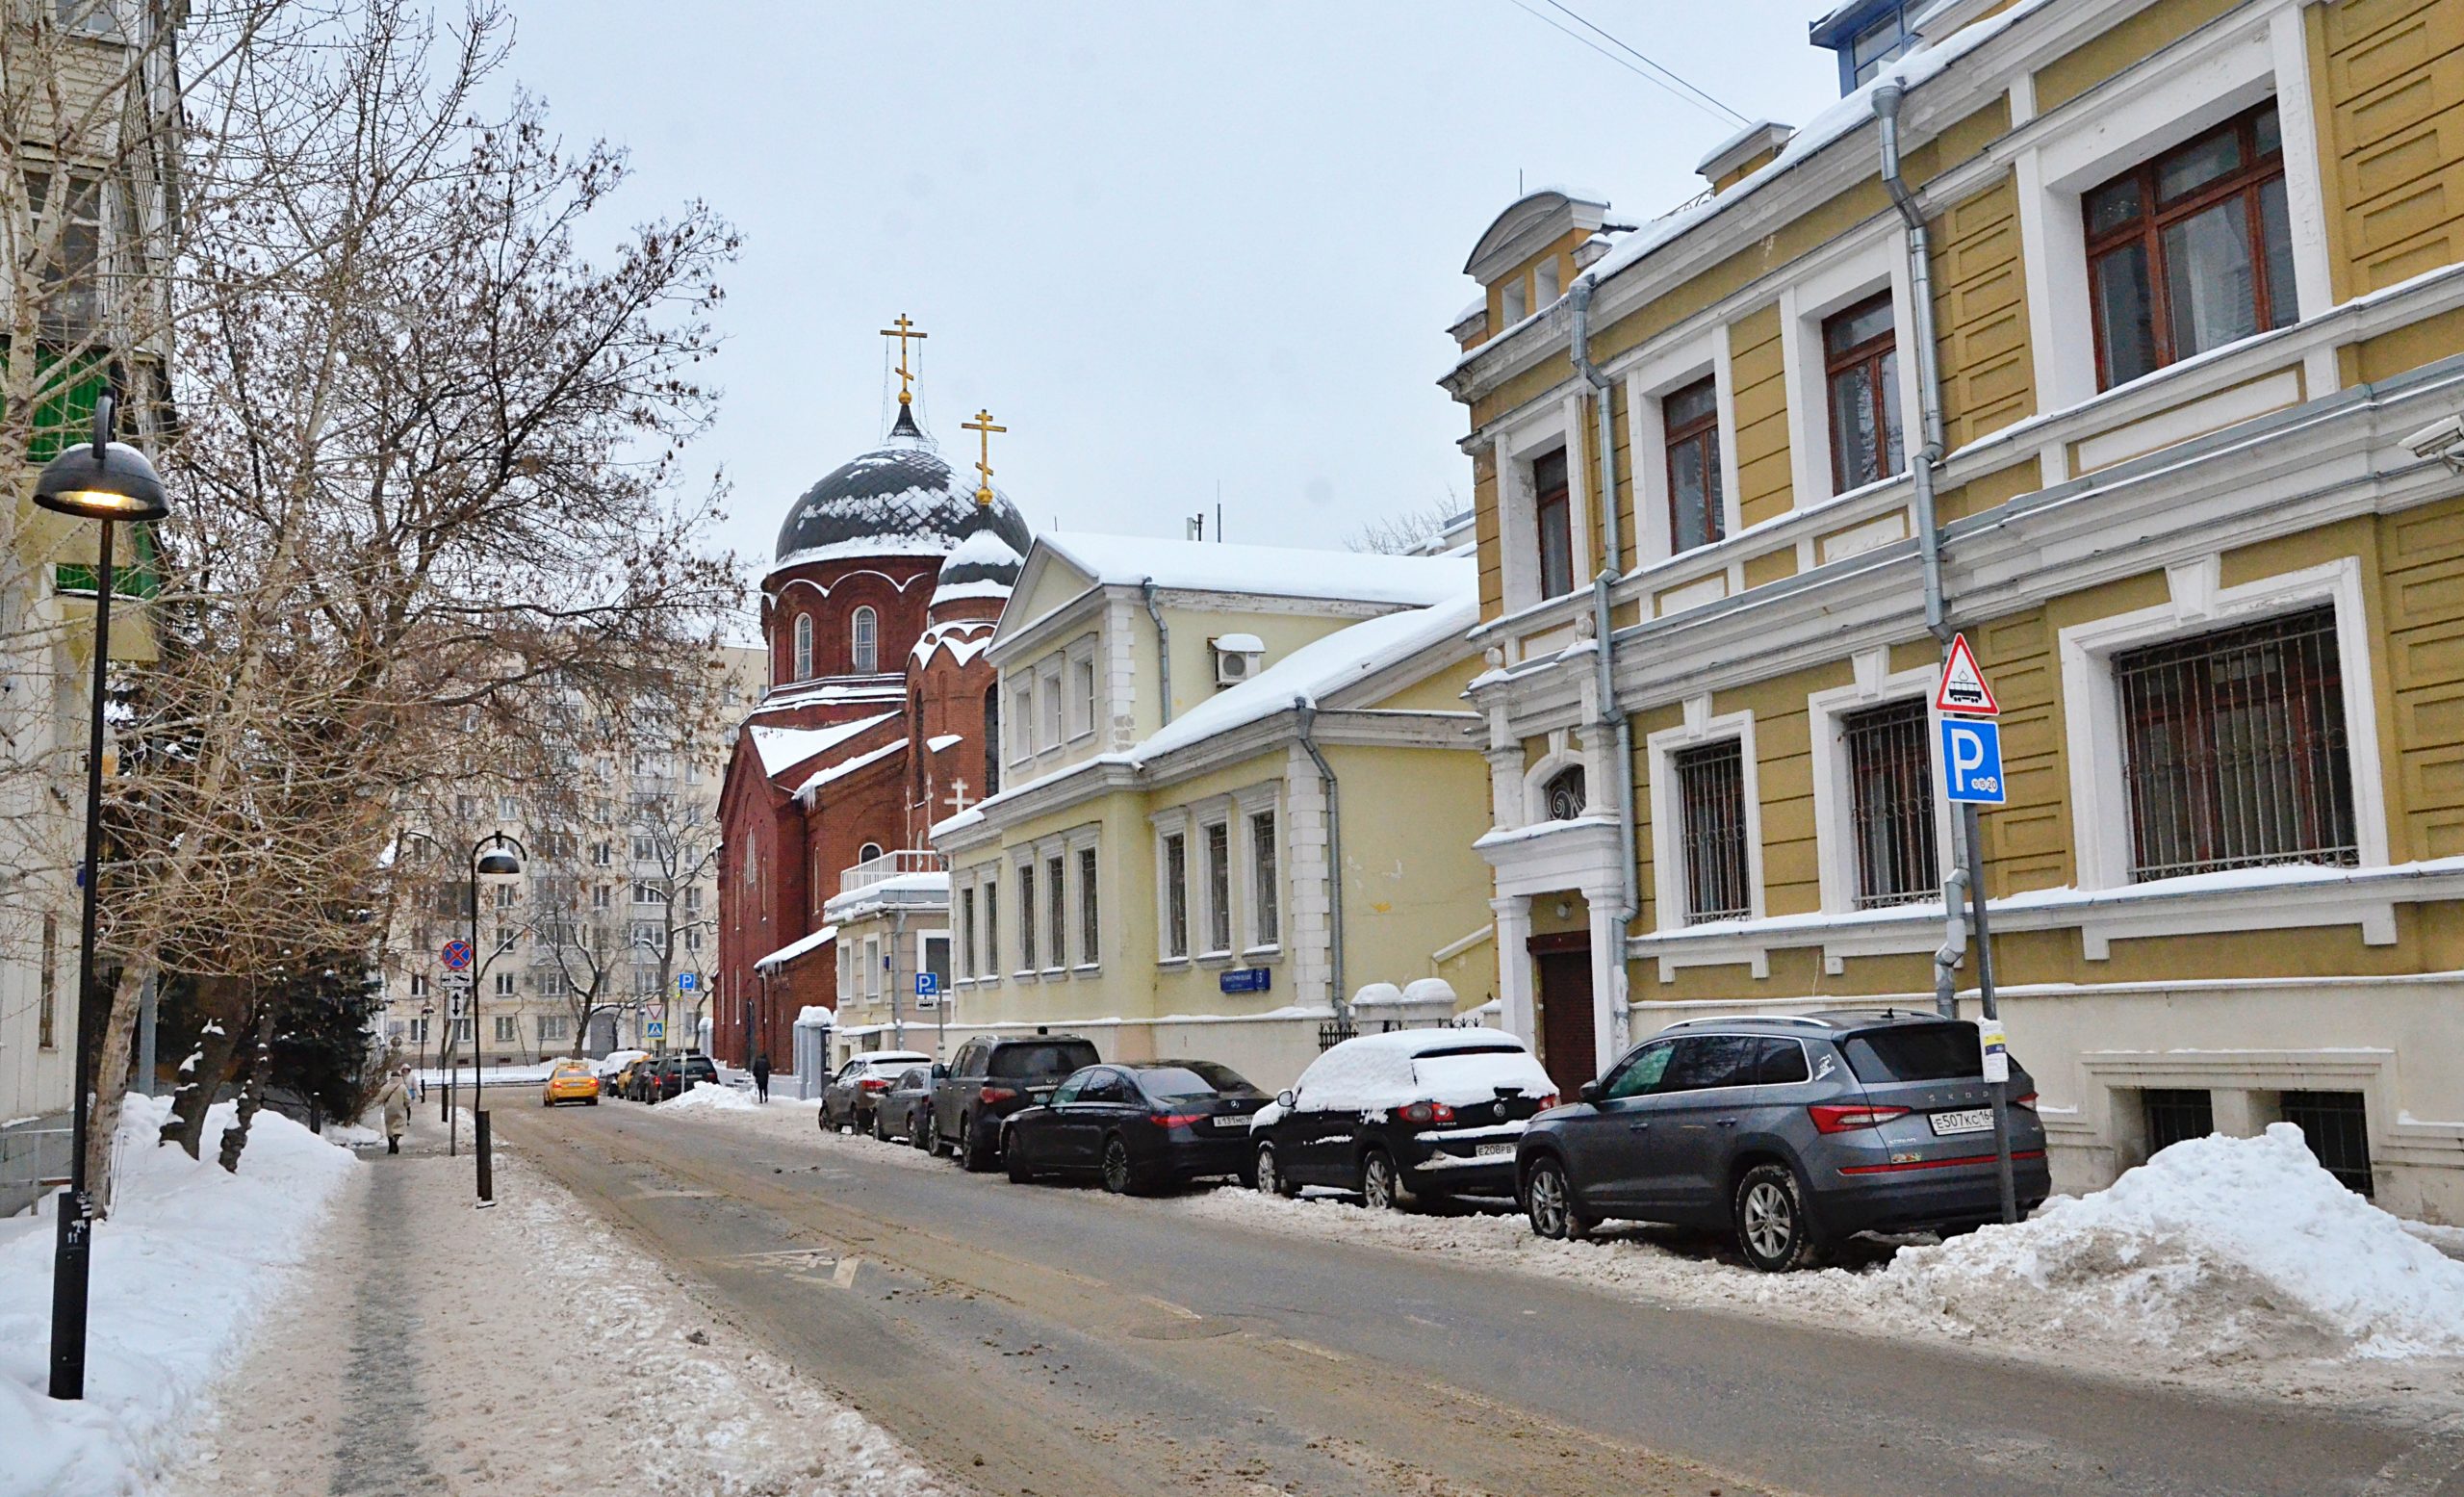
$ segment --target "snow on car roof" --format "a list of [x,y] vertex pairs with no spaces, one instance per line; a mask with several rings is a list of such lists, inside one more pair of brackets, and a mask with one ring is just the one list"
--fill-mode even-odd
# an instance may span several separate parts
[[[1496,1085],[1513,1085],[1542,1093],[1552,1090],[1545,1073],[1519,1040],[1499,1031],[1440,1028],[1391,1031],[1346,1040],[1323,1053],[1304,1071],[1296,1086],[1299,1103],[1306,1108],[1369,1109],[1398,1106],[1416,1100],[1445,1101],[1450,1105],[1488,1100]],[[1445,1075],[1424,1073],[1414,1062],[1450,1057],[1494,1057],[1513,1068],[1435,1068]]]

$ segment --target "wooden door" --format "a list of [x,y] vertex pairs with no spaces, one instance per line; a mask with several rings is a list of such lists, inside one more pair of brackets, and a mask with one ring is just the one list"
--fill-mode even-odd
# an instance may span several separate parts
[[1598,1075],[1590,954],[1587,942],[1580,946],[1541,948],[1535,941],[1534,959],[1537,967],[1540,1043],[1540,1058],[1563,1099],[1572,1100],[1581,1086]]

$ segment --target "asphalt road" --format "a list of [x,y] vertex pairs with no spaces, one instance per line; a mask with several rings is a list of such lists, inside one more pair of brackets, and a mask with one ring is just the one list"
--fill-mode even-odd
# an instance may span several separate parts
[[883,1145],[671,1118],[633,1104],[586,1109],[496,1108],[497,1133],[678,1270],[711,1303],[962,1484],[985,1493],[1142,1497],[1170,1493],[1353,1497],[1793,1492],[1834,1497],[2080,1497],[2085,1494],[2325,1497],[2464,1497],[2464,1442],[2364,1415],[2062,1374],[1952,1348],[1876,1339],[1721,1311],[1647,1305],[1521,1274],[1478,1271],[1351,1243],[1207,1225],[1070,1188],[1026,1187],[885,1156]]

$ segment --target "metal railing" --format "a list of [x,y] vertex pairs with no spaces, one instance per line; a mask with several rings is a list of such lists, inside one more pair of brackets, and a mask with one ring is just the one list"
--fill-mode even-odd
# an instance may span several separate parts
[[934,849],[904,849],[885,853],[844,869],[841,874],[839,892],[843,894],[908,874],[944,871],[947,867],[946,856]]

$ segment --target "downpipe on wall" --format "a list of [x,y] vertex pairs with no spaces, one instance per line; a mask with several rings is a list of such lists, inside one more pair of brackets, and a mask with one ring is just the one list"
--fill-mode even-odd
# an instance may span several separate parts
[[1571,291],[1572,326],[1569,354],[1577,370],[1594,391],[1602,507],[1603,565],[1593,583],[1592,615],[1596,674],[1596,726],[1607,729],[1617,755],[1614,772],[1601,778],[1614,798],[1613,814],[1618,833],[1620,871],[1611,998],[1612,1054],[1599,1059],[1603,1069],[1622,1053],[1630,1039],[1627,952],[1631,923],[1639,912],[1637,855],[1631,798],[1632,737],[1630,716],[1618,709],[1614,679],[1614,654],[1611,611],[1613,584],[1622,568],[1623,548],[1615,474],[1612,380],[1589,356],[1590,308],[1596,286],[1589,276],[1578,278]]
[[1157,585],[1150,575],[1141,581],[1141,588],[1144,607],[1155,629],[1158,643],[1160,705],[1161,725],[1168,726],[1172,719],[1172,695],[1168,627],[1157,604]]
[[1298,742],[1313,761],[1322,778],[1326,801],[1330,989],[1336,1020],[1348,1023],[1352,1016],[1346,979],[1344,903],[1344,870],[1338,778],[1314,738],[1314,726],[1319,710],[1305,697],[1297,695],[1293,699]]

